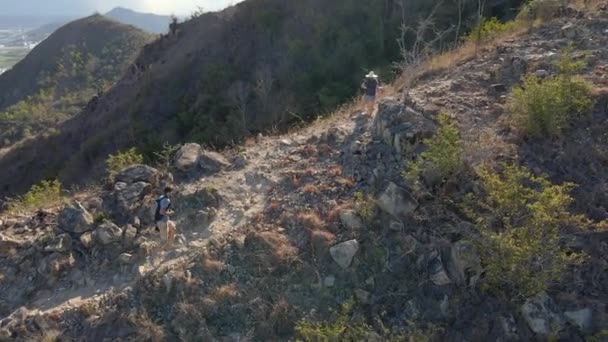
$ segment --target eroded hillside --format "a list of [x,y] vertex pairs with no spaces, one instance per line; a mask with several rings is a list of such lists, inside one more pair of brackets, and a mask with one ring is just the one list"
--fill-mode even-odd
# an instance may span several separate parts
[[[604,31],[608,30],[608,5],[602,3],[589,12],[560,7],[553,20],[481,47],[477,54],[460,50],[448,55],[449,61],[420,71],[418,80],[408,89],[386,89],[373,119],[362,114],[358,102],[344,107],[332,116],[285,135],[258,138],[220,155],[189,143],[180,149],[165,170],[132,165],[101,189],[79,193],[66,206],[2,217],[0,240],[1,332],[10,339],[46,338],[102,340],[265,341],[284,340],[455,341],[606,340],[608,292],[606,210],[607,163],[605,71],[608,64]],[[570,121],[559,136],[528,136],[514,125],[510,100],[523,75],[534,75],[547,82],[561,75],[556,60],[581,65],[580,73],[593,87],[593,106]],[[161,253],[157,250],[158,236],[150,226],[154,200],[165,184],[176,184],[174,217],[181,232],[178,245]],[[417,160],[429,161],[438,154],[453,172],[421,166],[424,172],[412,179],[409,175]],[[564,181],[576,182],[570,203]],[[455,153],[443,156],[433,145],[452,149]],[[503,244],[507,235],[517,244]],[[492,194],[506,194],[492,202]]]

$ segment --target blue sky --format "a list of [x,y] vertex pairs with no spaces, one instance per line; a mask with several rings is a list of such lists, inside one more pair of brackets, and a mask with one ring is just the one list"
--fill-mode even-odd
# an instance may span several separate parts
[[239,2],[239,0],[0,0],[0,15],[32,15],[36,16],[40,15],[49,16],[79,16],[88,14],[98,11],[103,13],[108,11],[114,7],[121,6],[133,9],[139,11],[163,14],[187,15],[196,10],[199,6],[208,11],[218,10],[235,3]]

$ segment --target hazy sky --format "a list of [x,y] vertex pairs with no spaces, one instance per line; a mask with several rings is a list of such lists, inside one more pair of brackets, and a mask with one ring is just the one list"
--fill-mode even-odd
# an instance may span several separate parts
[[92,13],[98,11],[103,13],[117,6],[127,7],[135,10],[163,14],[173,14],[182,15],[189,14],[198,8],[198,6],[202,7],[207,11],[219,10],[229,5],[239,2],[239,0],[0,0],[0,15],[4,14],[11,15],[47,15],[51,16],[74,15],[83,15]]

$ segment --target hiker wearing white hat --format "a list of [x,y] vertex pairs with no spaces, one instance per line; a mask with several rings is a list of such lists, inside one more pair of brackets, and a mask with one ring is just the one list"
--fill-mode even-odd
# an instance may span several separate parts
[[366,106],[366,116],[372,116],[376,99],[377,89],[380,88],[379,84],[378,75],[376,75],[374,71],[370,71],[365,77],[363,84],[361,86],[364,91],[363,101],[365,102]]

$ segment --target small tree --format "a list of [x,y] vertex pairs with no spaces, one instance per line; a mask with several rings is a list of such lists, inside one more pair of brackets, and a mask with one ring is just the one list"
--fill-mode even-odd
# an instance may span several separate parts
[[591,92],[591,85],[585,80],[575,75],[586,65],[581,61],[575,62],[572,56],[572,49],[570,45],[563,53],[556,65],[558,72],[557,76],[544,80],[532,75],[525,76],[523,85],[513,88],[513,94],[507,106],[514,115],[515,125],[529,135],[534,136],[559,136],[571,121],[575,117],[590,110],[593,104],[590,96]]
[[61,193],[62,189],[61,184],[58,180],[45,180],[39,184],[33,185],[29,191],[19,199],[9,202],[9,211],[13,212],[17,211],[30,210],[47,207],[54,204],[56,204],[62,199]]
[[108,175],[113,178],[117,174],[127,167],[136,164],[142,164],[144,160],[143,156],[138,152],[136,148],[132,148],[125,151],[119,152],[114,155],[110,154],[106,161]]
[[576,260],[576,256],[568,254],[566,249],[560,245],[559,235],[561,226],[582,223],[582,217],[569,214],[568,209],[573,200],[569,194],[574,184],[553,185],[546,178],[533,176],[526,168],[515,165],[503,165],[503,173],[495,173],[485,165],[479,172],[483,194],[475,199],[475,213],[470,213],[476,218],[482,234],[480,251],[486,272],[485,282],[483,286],[486,290],[524,298],[545,290],[553,281],[557,281],[568,264]]
[[424,172],[433,170],[441,180],[446,179],[461,169],[463,165],[463,155],[464,151],[459,130],[454,121],[448,114],[440,114],[438,118],[439,120],[439,127],[437,133],[430,139],[426,139],[424,142],[428,149],[419,156],[419,158],[412,163],[409,169],[405,174],[406,179],[414,184],[417,183],[420,177]]

